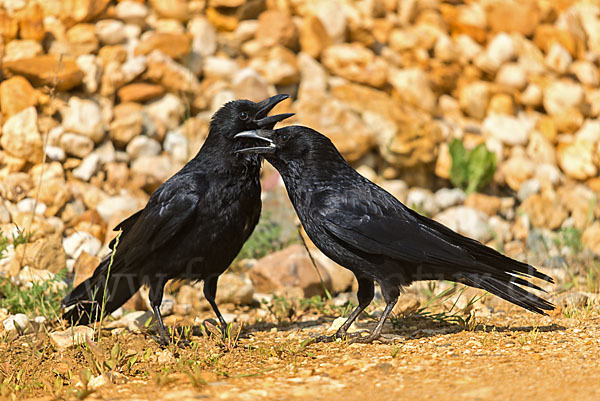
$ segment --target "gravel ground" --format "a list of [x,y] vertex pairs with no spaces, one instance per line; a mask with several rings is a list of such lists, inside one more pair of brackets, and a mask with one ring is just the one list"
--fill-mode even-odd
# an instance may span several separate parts
[[[426,399],[501,400],[539,399],[552,400],[594,400],[600,398],[600,316],[597,310],[582,310],[569,319],[562,312],[546,318],[510,308],[483,318],[476,318],[476,325],[467,331],[457,324],[437,321],[417,316],[402,318],[387,326],[387,335],[395,340],[390,344],[349,344],[345,342],[302,345],[303,341],[326,330],[334,318],[315,315],[305,317],[295,324],[254,323],[245,325],[237,343],[230,347],[214,338],[192,335],[192,347],[160,349],[148,334],[116,330],[103,337],[100,343],[59,350],[42,334],[19,337],[16,341],[5,337],[0,343],[0,378],[4,383],[0,388],[2,398],[14,396],[18,399],[86,399],[194,400],[198,399],[329,400],[336,398],[381,400]],[[87,393],[81,383],[82,369],[91,373]],[[366,317],[358,326],[359,330],[371,328],[375,322]],[[115,352],[115,344],[119,344],[119,352]],[[136,361],[128,364],[134,354]]]

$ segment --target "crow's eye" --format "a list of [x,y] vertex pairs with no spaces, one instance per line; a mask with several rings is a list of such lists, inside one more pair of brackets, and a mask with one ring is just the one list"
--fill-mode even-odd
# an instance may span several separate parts
[[280,137],[281,142],[285,142],[289,139],[289,135],[287,134],[281,134]]
[[244,111],[242,111],[239,115],[239,119],[243,121],[247,120],[249,117],[249,116],[248,112]]

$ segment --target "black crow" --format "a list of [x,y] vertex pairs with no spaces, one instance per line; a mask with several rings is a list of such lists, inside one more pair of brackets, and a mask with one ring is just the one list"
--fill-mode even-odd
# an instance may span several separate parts
[[204,294],[223,326],[225,322],[215,303],[218,276],[226,270],[256,226],[261,212],[260,185],[259,177],[261,162],[261,155],[235,153],[243,144],[234,138],[235,134],[249,129],[272,128],[278,122],[293,115],[289,113],[266,117],[270,110],[289,95],[277,95],[258,103],[242,100],[228,102],[212,116],[208,137],[197,155],[179,171],[154,191],[145,207],[119,224],[114,230],[122,232],[109,246],[113,252],[104,258],[91,276],[65,297],[62,303],[65,310],[63,317],[72,323],[86,324],[100,319],[103,302],[105,315],[114,311],[131,297],[144,284],[149,285],[149,299],[158,323],[161,343],[167,343],[168,339],[159,308],[162,302],[164,285],[170,279],[204,280]]
[[325,255],[353,272],[358,280],[358,306],[335,335],[320,340],[327,341],[346,336],[346,331],[357,317],[370,303],[374,295],[374,281],[380,285],[386,306],[376,327],[367,337],[354,337],[353,342],[370,342],[381,337],[382,326],[396,303],[401,287],[419,280],[450,280],[485,290],[526,309],[541,314],[554,308],[551,303],[525,290],[521,285],[538,290],[542,289],[524,279],[534,277],[553,283],[553,279],[527,264],[507,257],[475,240],[466,237],[429,218],[423,216],[407,207],[383,189],[361,175],[350,166],[327,137],[307,127],[291,126],[276,130],[268,129],[247,131],[235,136],[241,139],[256,138],[255,146],[242,149],[238,153],[263,155],[281,174],[290,199],[308,236]]

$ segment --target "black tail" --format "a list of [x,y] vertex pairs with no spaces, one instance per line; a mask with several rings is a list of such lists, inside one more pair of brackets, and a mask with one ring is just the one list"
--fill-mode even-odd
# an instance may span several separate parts
[[483,289],[508,301],[536,313],[548,315],[544,312],[555,309],[553,304],[530,292],[524,288],[529,288],[540,291],[545,292],[542,288],[526,280],[534,277],[550,283],[554,283],[553,279],[530,265],[510,258],[497,252],[491,248],[470,244],[466,248],[477,261],[471,265],[473,269],[468,269],[456,275],[461,282],[474,287]]
[[553,304],[527,290],[531,289],[546,292],[545,290],[526,280],[535,277],[551,283],[555,282],[552,278],[540,272],[532,266],[509,258],[499,254],[502,258],[494,256],[491,248],[488,255],[478,254],[478,260],[467,261],[460,267],[449,265],[437,265],[427,271],[433,279],[440,279],[458,282],[473,287],[483,289],[512,303],[533,312],[546,315],[545,311],[553,310],[555,308]]
[[80,284],[69,293],[62,301],[62,305],[65,310],[62,318],[73,324],[87,324],[100,320],[102,313],[102,306],[104,303],[104,312],[103,316],[110,314],[122,305],[135,294],[140,287],[141,283],[137,276],[132,274],[125,274],[117,272],[110,272],[107,282],[108,266],[110,262],[110,257],[106,257],[99,265],[92,276]]
[[483,289],[508,301],[533,312],[546,315],[545,311],[554,310],[554,305],[540,297],[524,289],[529,288],[546,292],[541,288],[525,280],[535,277],[550,283],[555,283],[552,278],[526,263],[515,260],[473,239],[464,236],[451,230],[445,226],[408,209],[414,217],[418,219],[424,228],[430,230],[436,236],[457,248],[450,262],[447,253],[439,257],[434,253],[429,254],[430,264],[421,273],[430,273],[433,279],[442,279],[459,282],[478,288]]
[[542,298],[524,289],[518,284],[525,285],[530,288],[543,291],[540,287],[530,283],[519,277],[513,277],[509,281],[486,275],[481,275],[470,273],[462,274],[462,279],[456,280],[468,285],[485,290],[510,302],[538,314],[547,315],[546,311],[552,310],[555,308],[553,304]]

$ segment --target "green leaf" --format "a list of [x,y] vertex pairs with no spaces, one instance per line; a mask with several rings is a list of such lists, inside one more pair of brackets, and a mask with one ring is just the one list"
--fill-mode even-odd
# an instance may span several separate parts
[[462,188],[466,185],[468,178],[467,168],[468,162],[468,154],[463,144],[460,140],[454,139],[451,143],[449,149],[452,159],[452,164],[450,174],[450,178],[453,185],[457,187]]
[[452,159],[452,164],[450,174],[451,183],[455,186],[464,189],[467,194],[479,190],[489,184],[492,180],[497,166],[495,153],[489,151],[483,143],[475,147],[472,151],[468,152],[460,140],[454,139],[450,145],[449,149]]
[[484,144],[479,144],[476,148],[471,151],[468,157],[467,173],[468,181],[466,192],[469,193],[476,191],[486,186],[492,181],[496,168],[496,158],[494,153],[489,151]]
[[111,360],[112,360],[116,361],[118,357],[120,352],[120,348],[118,343],[115,343],[115,344],[111,350],[110,356],[111,354]]
[[135,363],[136,363],[138,358],[137,354],[136,354],[129,358],[127,365],[129,371]]
[[79,371],[79,376],[85,388],[87,385],[91,379],[91,373],[90,369],[86,368],[84,368]]

